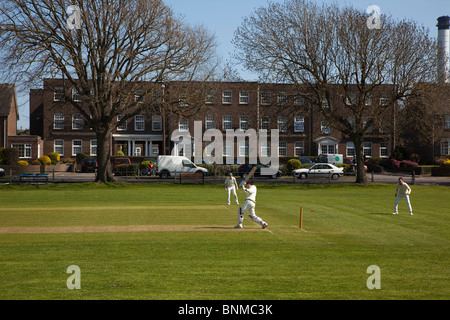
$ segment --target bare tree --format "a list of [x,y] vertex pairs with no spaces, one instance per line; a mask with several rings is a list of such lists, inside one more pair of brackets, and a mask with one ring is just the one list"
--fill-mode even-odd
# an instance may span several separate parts
[[[66,101],[78,109],[97,136],[97,152],[99,167],[97,180],[101,182],[114,181],[110,161],[110,147],[112,132],[116,127],[145,108],[156,107],[154,97],[163,82],[177,80],[202,80],[213,74],[204,68],[213,66],[215,45],[214,38],[202,27],[189,26],[175,16],[171,9],[160,0],[134,0],[130,1],[110,0],[75,1],[71,4],[63,0],[4,0],[0,5],[0,51],[2,62],[9,74],[14,76],[14,82],[35,83],[45,77],[64,77],[65,81],[82,96],[82,102],[75,101],[69,96]],[[122,116],[118,122],[117,116]]]
[[[357,183],[366,183],[366,176],[363,164],[363,145],[366,132],[376,123],[387,117],[395,117],[398,105],[412,93],[411,89],[416,83],[434,78],[434,68],[437,49],[435,41],[431,39],[426,29],[418,25],[413,21],[395,21],[387,16],[378,16],[380,28],[373,28],[367,23],[370,16],[351,7],[340,8],[336,5],[319,5],[303,0],[289,0],[283,3],[271,3],[266,7],[259,8],[249,17],[245,19],[235,33],[234,43],[241,53],[235,57],[241,60],[248,69],[257,72],[263,81],[273,81],[291,83],[298,87],[298,91],[304,99],[319,109],[330,125],[345,134],[354,142],[357,161]],[[395,144],[395,131],[392,138]]]

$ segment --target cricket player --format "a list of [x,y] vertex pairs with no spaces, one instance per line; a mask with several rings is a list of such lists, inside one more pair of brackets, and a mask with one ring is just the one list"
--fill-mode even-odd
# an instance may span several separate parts
[[234,228],[239,229],[243,227],[242,225],[244,217],[244,212],[249,211],[248,217],[252,220],[260,225],[264,229],[269,225],[259,217],[255,215],[255,210],[257,189],[255,185],[252,185],[249,181],[245,186],[245,181],[242,181],[240,187],[245,192],[246,196],[246,200],[243,206],[238,208],[238,224]]
[[230,196],[231,192],[233,193],[235,200],[236,204],[239,205],[238,197],[236,191],[238,188],[238,186],[235,178],[234,178],[232,173],[231,172],[227,178],[226,177],[225,184],[225,189],[227,192],[228,197],[227,198],[228,205],[230,205]]
[[398,183],[396,189],[395,196],[396,198],[394,206],[394,213],[392,214],[398,214],[398,205],[401,199],[405,198],[410,214],[411,215],[413,215],[410,201],[409,196],[411,192],[411,189],[408,184],[403,181],[403,178],[398,178]]

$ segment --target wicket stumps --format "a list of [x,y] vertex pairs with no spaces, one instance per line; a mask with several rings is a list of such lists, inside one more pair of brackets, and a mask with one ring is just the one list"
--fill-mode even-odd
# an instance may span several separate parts
[[300,207],[300,217],[299,226],[300,230],[302,230],[302,226],[303,214],[303,207]]

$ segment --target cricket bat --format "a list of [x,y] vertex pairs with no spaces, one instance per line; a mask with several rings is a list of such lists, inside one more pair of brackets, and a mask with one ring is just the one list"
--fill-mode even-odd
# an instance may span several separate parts
[[254,166],[248,174],[244,180],[241,184],[241,185],[243,184],[245,185],[253,176],[257,169],[257,166]]

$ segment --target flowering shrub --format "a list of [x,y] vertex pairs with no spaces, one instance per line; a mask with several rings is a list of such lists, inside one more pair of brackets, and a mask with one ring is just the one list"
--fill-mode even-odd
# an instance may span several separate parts
[[53,152],[47,155],[51,160],[51,164],[54,165],[55,165],[60,161],[60,157],[59,153]]
[[40,161],[41,165],[50,165],[51,163],[51,159],[47,156],[41,156],[38,160]]
[[444,167],[449,167],[450,169],[450,159],[449,159],[445,161],[444,161],[442,165]]
[[413,168],[418,166],[418,163],[408,160],[404,160],[398,161],[400,160],[391,159],[391,165],[392,167],[397,169],[400,168]]

